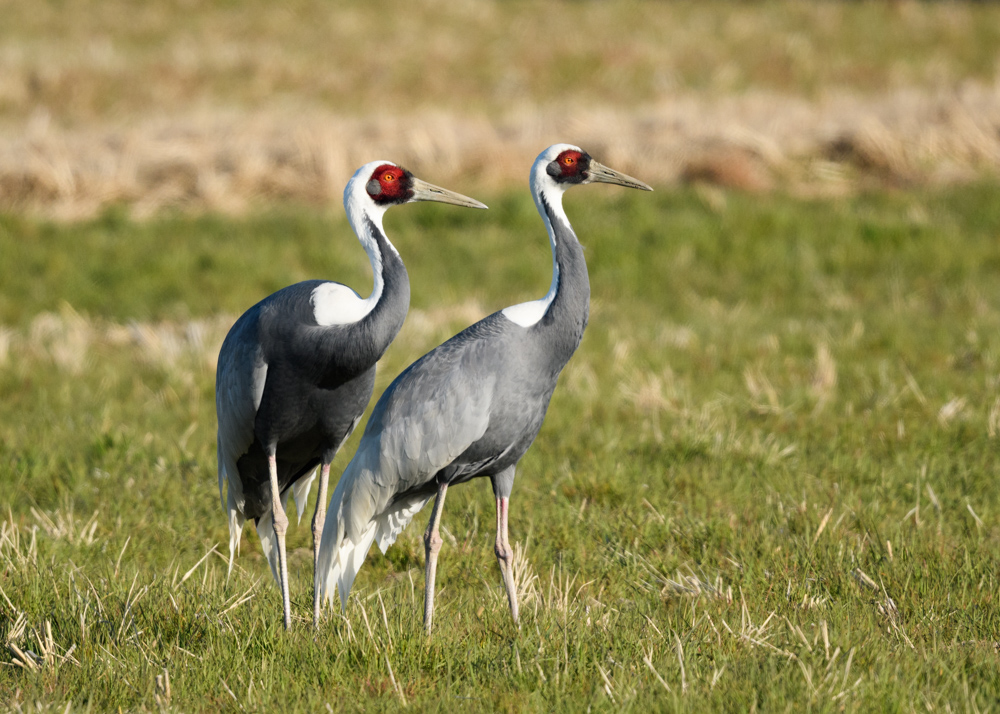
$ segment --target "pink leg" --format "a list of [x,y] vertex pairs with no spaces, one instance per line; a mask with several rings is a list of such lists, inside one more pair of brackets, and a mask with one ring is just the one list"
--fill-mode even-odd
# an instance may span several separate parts
[[429,524],[424,536],[426,563],[425,590],[425,604],[424,623],[426,631],[429,635],[431,631],[434,605],[434,593],[437,558],[443,542],[439,533],[439,526],[447,489],[447,482],[440,485]]
[[272,455],[268,458],[269,464],[270,480],[272,495],[272,517],[273,527],[278,543],[279,583],[282,591],[284,624],[286,630],[290,629],[291,624],[290,611],[290,600],[287,567],[286,542],[285,537],[288,525],[288,520],[281,502],[279,487],[277,478],[276,457]]
[[513,569],[513,552],[508,541],[508,505],[509,499],[505,497],[496,498],[497,526],[497,533],[495,547],[495,551],[502,575],[512,616],[516,625],[518,621],[518,608],[517,595]]
[[321,606],[320,601],[320,595],[318,565],[319,554],[326,513],[326,503],[330,468],[330,464],[324,463],[321,468],[319,488],[315,513],[312,525],[312,529],[314,540],[313,546],[314,556],[314,626],[318,631]]

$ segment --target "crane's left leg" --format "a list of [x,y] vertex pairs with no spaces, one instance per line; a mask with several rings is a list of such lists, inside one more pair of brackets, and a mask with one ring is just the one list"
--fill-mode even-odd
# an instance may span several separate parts
[[439,533],[439,526],[448,485],[445,481],[439,487],[432,513],[424,538],[426,562],[425,589],[425,604],[424,623],[427,634],[431,632],[434,604],[434,593],[437,558],[443,542]]
[[497,532],[495,546],[495,552],[502,575],[513,620],[518,624],[518,606],[516,586],[513,567],[514,556],[513,551],[508,541],[508,510],[509,498],[505,496],[501,497],[497,496],[496,501],[497,523]]
[[503,579],[513,620],[518,624],[518,606],[516,585],[513,566],[514,558],[513,551],[508,542],[508,506],[515,476],[516,465],[512,465],[506,469],[492,476],[491,479],[496,500],[497,530],[495,545],[495,552]]
[[319,488],[315,513],[312,524],[314,560],[314,600],[313,604],[314,628],[319,630],[319,620],[321,607],[319,582],[317,576],[319,555],[322,533],[324,527],[326,511],[326,504],[330,467],[330,463],[323,463],[321,467]]
[[284,623],[285,630],[289,630],[291,625],[290,612],[290,601],[287,566],[286,541],[285,537],[288,525],[288,519],[281,501],[280,492],[277,478],[276,457],[273,453],[268,456],[270,481],[272,496],[272,517],[273,527],[278,543],[278,551],[279,579],[282,592]]

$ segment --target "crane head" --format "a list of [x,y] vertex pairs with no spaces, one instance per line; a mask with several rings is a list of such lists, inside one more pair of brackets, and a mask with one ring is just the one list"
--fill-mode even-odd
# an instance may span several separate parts
[[370,199],[378,206],[386,207],[393,205],[421,201],[433,201],[474,208],[488,208],[485,204],[468,197],[431,184],[417,178],[409,171],[393,163],[386,162],[376,165],[365,185],[365,190]]
[[546,174],[558,185],[565,187],[572,185],[593,183],[597,182],[614,184],[651,192],[652,188],[643,182],[605,166],[596,161],[587,153],[578,147],[566,144],[556,144],[543,151],[536,163],[544,162]]

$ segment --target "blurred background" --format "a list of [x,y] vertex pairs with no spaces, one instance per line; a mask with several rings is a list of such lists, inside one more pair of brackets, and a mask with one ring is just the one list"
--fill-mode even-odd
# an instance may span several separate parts
[[687,181],[757,192],[779,190],[801,195],[841,196],[874,185],[900,187],[962,183],[1000,168],[1000,7],[992,3],[854,2],[437,2],[364,2],[188,0],[152,2],[2,0],[0,31],[0,208],[69,219],[91,216],[109,204],[124,205],[137,217],[168,207],[236,213],[263,202],[336,202],[354,168],[375,156],[394,158],[440,183],[473,183],[488,189],[524,184],[526,168],[541,147],[558,140],[578,142],[606,162],[660,184]]

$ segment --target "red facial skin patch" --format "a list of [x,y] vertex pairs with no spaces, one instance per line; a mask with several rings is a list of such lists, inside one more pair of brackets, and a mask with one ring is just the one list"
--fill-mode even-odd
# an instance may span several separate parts
[[371,197],[381,202],[391,202],[404,197],[409,188],[405,170],[392,164],[385,164],[376,168],[366,186],[366,190]]
[[554,162],[559,166],[562,178],[570,178],[578,175],[585,171],[589,162],[586,159],[584,154],[575,150],[565,150],[559,154]]

